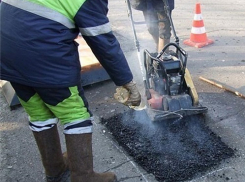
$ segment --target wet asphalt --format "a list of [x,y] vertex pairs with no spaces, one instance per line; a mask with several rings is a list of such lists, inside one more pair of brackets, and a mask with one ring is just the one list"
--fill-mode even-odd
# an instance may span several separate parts
[[[244,52],[245,48],[244,44],[245,40],[245,6],[242,0],[235,0],[231,2],[227,0],[221,1],[222,0],[213,1],[209,0],[201,2],[201,9],[208,38],[214,40],[214,44],[201,48],[190,47],[183,44],[183,41],[189,38],[194,14],[194,10],[196,1],[179,0],[175,0],[176,7],[173,13],[174,24],[176,29],[177,34],[180,39],[180,45],[188,52],[189,56],[187,66],[191,74],[199,96],[200,103],[210,109],[205,117],[204,125],[217,136],[228,147],[235,151],[234,156],[221,161],[216,165],[202,172],[192,175],[191,179],[185,180],[191,182],[222,182],[226,181],[237,182],[241,182],[245,181],[245,142],[244,138],[245,130],[244,120],[245,112],[245,100],[231,93],[204,82],[199,79],[200,75],[209,79],[213,79],[228,85],[241,93],[245,94],[245,56]],[[113,136],[113,134],[101,121],[105,118],[110,118],[122,113],[128,112],[128,108],[117,103],[112,96],[116,87],[110,80],[105,82],[85,87],[86,95],[90,103],[90,109],[95,115],[93,140],[94,156],[94,167],[97,172],[112,171],[116,173],[120,182],[153,182],[157,181],[152,173],[148,172],[140,166],[137,162]],[[42,167],[37,148],[31,133],[28,127],[27,116],[21,106],[11,111],[0,89],[0,178],[2,182],[40,182],[44,181],[44,171]],[[131,68],[134,74],[134,78],[143,95],[143,90],[142,77],[139,68],[138,60],[129,19],[125,2],[117,0],[109,0],[109,18],[111,22],[112,29],[119,41]],[[145,49],[154,50],[154,44],[144,25],[140,25],[136,27],[139,40],[141,47],[141,52]],[[65,144],[61,126],[59,126],[62,148],[65,152]],[[135,18],[142,20],[142,16],[141,12],[135,12]]]

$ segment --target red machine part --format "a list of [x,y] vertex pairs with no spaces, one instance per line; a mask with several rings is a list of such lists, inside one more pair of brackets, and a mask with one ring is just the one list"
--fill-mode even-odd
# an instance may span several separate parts
[[159,95],[159,93],[152,89],[149,89],[151,95],[151,99],[148,100],[148,102],[149,106],[153,109],[162,110],[163,106],[163,96]]

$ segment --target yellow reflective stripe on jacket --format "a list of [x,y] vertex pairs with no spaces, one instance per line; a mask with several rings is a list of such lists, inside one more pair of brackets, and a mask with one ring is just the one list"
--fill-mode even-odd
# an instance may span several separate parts
[[[32,1],[24,0],[2,0],[2,2],[16,7],[29,12],[40,16],[54,21],[58,22],[62,24],[68,28],[75,28],[75,23],[74,25],[73,19],[67,16],[67,12],[66,14],[60,12],[64,12],[62,11],[57,11],[52,8],[42,5],[41,5],[37,3],[33,3]],[[46,0],[45,2],[47,2]],[[75,13],[74,14],[75,16]]]
[[72,21],[73,21],[74,17],[83,4],[86,0],[28,0],[28,1],[44,6],[54,10],[61,13],[62,14]]

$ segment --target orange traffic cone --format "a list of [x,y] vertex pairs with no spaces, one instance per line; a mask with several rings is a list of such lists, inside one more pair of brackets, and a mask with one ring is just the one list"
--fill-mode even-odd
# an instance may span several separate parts
[[184,44],[198,48],[200,48],[213,43],[213,40],[208,39],[206,33],[202,16],[201,12],[201,8],[200,3],[196,3],[195,15],[194,16],[193,25],[191,31],[190,39],[184,41]]

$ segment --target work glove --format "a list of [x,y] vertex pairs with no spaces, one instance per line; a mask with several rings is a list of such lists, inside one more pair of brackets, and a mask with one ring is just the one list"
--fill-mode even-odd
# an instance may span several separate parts
[[136,86],[136,85],[137,84],[132,81],[116,89],[116,93],[114,94],[114,98],[119,102],[125,104],[123,105],[132,106],[139,106],[141,102],[141,96]]

